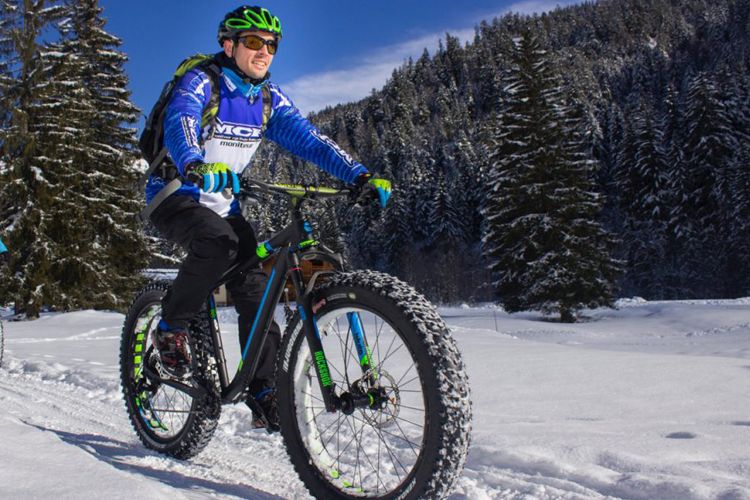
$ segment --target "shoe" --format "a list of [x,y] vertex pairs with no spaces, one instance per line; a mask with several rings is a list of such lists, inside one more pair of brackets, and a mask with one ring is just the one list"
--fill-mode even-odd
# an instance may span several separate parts
[[278,432],[280,429],[278,407],[276,393],[275,389],[271,388],[265,388],[254,396],[248,396],[254,400],[248,403],[253,412],[253,417],[252,424],[254,428],[265,428],[269,433]]
[[190,376],[192,372],[192,361],[189,343],[189,336],[187,330],[181,327],[171,327],[161,319],[156,332],[157,340],[157,347],[160,355],[161,367],[166,374],[175,378],[186,378]]

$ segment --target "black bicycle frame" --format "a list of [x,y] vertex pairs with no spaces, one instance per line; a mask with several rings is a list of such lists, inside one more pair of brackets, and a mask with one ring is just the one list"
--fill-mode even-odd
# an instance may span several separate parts
[[[209,312],[221,387],[221,398],[224,403],[234,403],[238,401],[248,384],[254,377],[273,317],[276,305],[280,301],[288,275],[296,292],[297,311],[302,322],[302,327],[312,354],[325,405],[328,411],[335,411],[340,405],[332,384],[327,361],[319,335],[312,307],[311,286],[306,288],[300,266],[300,256],[308,253],[334,264],[338,271],[344,269],[340,257],[326,249],[319,250],[310,245],[311,236],[300,210],[301,199],[293,199],[292,220],[289,225],[274,235],[266,242],[272,249],[276,259],[246,342],[242,349],[242,356],[237,373],[230,382],[213,295],[209,299]],[[260,258],[254,256],[247,261],[236,265],[226,272],[216,286],[221,285],[259,264]]]
[[[254,187],[267,192],[285,193],[292,197],[291,223],[262,244],[277,257],[246,342],[242,349],[242,356],[238,371],[230,381],[228,372],[215,302],[212,295],[208,298],[211,334],[213,339],[221,389],[221,399],[223,403],[234,403],[238,401],[255,374],[276,306],[281,298],[288,275],[296,291],[297,310],[302,322],[302,327],[312,354],[326,409],[331,412],[341,407],[341,400],[335,393],[312,307],[312,286],[305,286],[300,266],[300,256],[311,255],[334,264],[335,270],[343,270],[343,263],[336,254],[313,241],[310,227],[302,217],[301,205],[305,200],[348,195],[349,191],[326,188],[268,184],[250,180]],[[236,263],[228,269],[214,287],[220,286],[260,264],[261,258],[255,255],[244,262]],[[146,371],[148,377],[187,393],[193,397],[205,393],[205,389],[170,379],[163,379]],[[173,179],[146,209],[151,212],[165,199],[182,185],[180,179]],[[357,348],[361,358],[368,353],[365,343],[359,342]],[[369,367],[363,364],[363,371]]]

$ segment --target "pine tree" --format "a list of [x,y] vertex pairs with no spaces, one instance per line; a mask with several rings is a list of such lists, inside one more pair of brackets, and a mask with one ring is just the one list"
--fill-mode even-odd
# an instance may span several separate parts
[[676,234],[682,250],[682,278],[695,296],[716,296],[721,294],[722,270],[725,266],[726,253],[724,243],[727,239],[725,207],[721,194],[721,184],[728,174],[733,155],[738,149],[736,138],[732,133],[726,105],[719,97],[715,83],[708,75],[701,73],[690,80],[686,104],[686,130],[683,145],[684,161],[674,174],[675,192],[679,194],[679,202],[674,211],[673,218],[679,220]]
[[595,220],[602,201],[593,191],[592,165],[581,132],[581,117],[565,100],[549,58],[533,34],[527,33],[519,40],[506,86],[510,96],[498,120],[491,159],[490,184],[485,212],[490,230],[484,240],[485,250],[497,279],[495,284],[506,310],[539,309],[546,312],[558,311],[563,321],[574,321],[577,309],[611,304],[617,265],[609,256],[612,239]]
[[632,142],[633,158],[623,156],[619,165],[618,182],[623,211],[625,215],[622,239],[627,242],[625,246],[627,275],[625,289],[627,293],[637,293],[651,299],[661,299],[665,297],[666,286],[664,273],[666,262],[665,254],[667,249],[667,225],[670,207],[667,191],[669,182],[668,176],[669,164],[663,141],[663,134],[660,120],[653,115],[653,108],[642,103],[629,114],[630,120],[628,142]]
[[63,13],[61,7],[45,0],[25,0],[17,3],[5,3],[3,28],[12,42],[12,53],[5,52],[8,71],[5,76],[6,90],[2,97],[2,109],[11,113],[2,132],[2,174],[0,178],[0,221],[3,237],[12,252],[11,262],[0,282],[0,296],[14,300],[16,313],[23,313],[32,318],[37,317],[44,304],[53,304],[59,295],[60,284],[51,277],[49,271],[56,259],[57,246],[51,235],[59,224],[52,213],[54,197],[61,187],[48,177],[44,169],[45,152],[44,135],[40,127],[49,117],[51,111],[45,106],[50,98],[50,87],[43,77],[45,70],[40,54],[39,36]]
[[[71,82],[60,89],[65,96],[65,86],[74,85],[79,98],[65,104],[79,108],[68,111],[60,126],[64,129],[79,129],[81,142],[70,152],[69,159],[79,182],[75,188],[66,190],[60,199],[61,213],[77,214],[85,223],[84,239],[71,241],[71,245],[81,245],[64,258],[67,273],[71,268],[79,270],[66,292],[69,297],[78,290],[88,288],[79,298],[74,307],[116,308],[125,306],[134,289],[141,282],[140,273],[148,260],[148,249],[135,217],[140,208],[137,180],[139,173],[133,166],[137,157],[134,125],[141,111],[131,103],[127,77],[124,70],[126,56],[118,50],[122,42],[104,29],[105,23],[97,0],[75,0],[68,3],[69,16],[60,27],[65,38],[58,47],[62,55],[60,73],[68,72],[70,76],[61,80]],[[69,102],[75,96],[68,92],[66,96]]]
[[[11,243],[16,238],[23,241],[23,250],[16,255],[14,279],[8,281],[6,291],[16,297],[16,309],[31,318],[36,317],[44,304],[59,309],[124,307],[137,283],[148,256],[145,240],[136,225],[135,214],[139,208],[135,191],[137,174],[131,166],[136,159],[134,130],[126,125],[135,123],[139,111],[130,103],[123,68],[125,57],[116,49],[121,42],[104,31],[100,8],[95,0],[86,0],[46,9],[41,2],[26,2],[23,28],[16,49],[22,62],[17,80],[29,87],[16,98],[19,111],[14,117],[11,128],[18,133],[4,143],[6,155],[16,174],[3,189],[16,194],[32,210],[23,210],[11,230]],[[36,41],[43,28],[56,19],[61,40],[38,47]],[[27,136],[25,144],[16,141]]]

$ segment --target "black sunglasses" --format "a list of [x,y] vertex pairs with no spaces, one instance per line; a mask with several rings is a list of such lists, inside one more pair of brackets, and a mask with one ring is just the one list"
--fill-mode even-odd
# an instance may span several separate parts
[[276,40],[272,39],[267,40],[257,35],[250,34],[237,38],[246,48],[257,51],[263,49],[261,48],[266,44],[269,55],[273,55],[277,52],[278,48],[278,43]]

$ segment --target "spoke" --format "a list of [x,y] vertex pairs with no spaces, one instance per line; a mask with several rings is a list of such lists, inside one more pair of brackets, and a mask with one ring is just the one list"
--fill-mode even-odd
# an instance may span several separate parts
[[[377,463],[381,463],[380,455],[381,457],[381,447],[382,441],[379,435],[378,444],[377,459]],[[377,482],[383,484],[384,490],[388,491],[387,490],[387,488],[380,478],[380,469],[378,466],[377,473]]]
[[322,403],[326,403],[325,402],[322,398],[320,398],[313,394],[309,392],[302,391],[302,394],[309,396],[318,401]]
[[417,375],[401,385],[400,380],[397,384],[397,386],[403,385],[407,385],[413,381],[419,379],[419,375],[417,372]]
[[[375,466],[370,459],[368,454],[363,450],[363,453],[373,472],[375,470],[379,483],[380,481],[384,488],[387,492],[387,487],[380,479],[380,468]],[[360,472],[360,485],[361,487],[364,483]],[[360,431],[360,435],[364,434],[364,425]],[[380,465],[379,455],[378,451],[378,459],[376,463]],[[380,439],[378,442],[378,449],[380,449]]]
[[[418,457],[419,453],[415,450],[414,445],[411,441],[409,441],[406,435],[406,434],[401,426],[398,422],[399,418],[395,418],[394,421],[401,432],[403,436],[403,438],[410,446],[412,450],[416,457]],[[417,425],[419,424],[415,424],[413,425]],[[423,426],[418,426],[421,427]]]
[[335,425],[337,425],[337,429],[335,433],[332,433],[330,438],[325,442],[323,444],[324,448],[328,449],[327,448],[328,443],[332,440],[334,435],[337,436],[339,435],[340,425],[341,419],[343,414],[338,414],[336,421],[323,431],[319,431],[320,435],[323,436],[325,432],[326,431]]
[[311,419],[306,421],[305,424],[308,425],[312,422],[316,420],[320,415],[326,411],[326,410],[324,407],[321,411],[316,414],[313,415]]
[[[359,359],[358,355],[354,352],[349,344],[349,340],[352,339],[353,342],[353,339],[351,330],[351,326],[349,325],[347,330],[347,334],[345,337],[345,349],[352,358],[356,360],[359,366]],[[342,351],[342,355],[345,359],[345,363],[348,365],[349,356],[346,356],[346,353]],[[347,384],[349,381],[347,378]],[[348,322],[348,317],[347,320]],[[347,373],[348,375],[348,370]]]
[[[378,368],[377,371],[379,377],[380,375],[380,369],[382,356],[381,355],[380,344],[379,340],[386,322],[384,320],[378,329],[377,322],[377,316],[375,316],[376,344],[375,346],[377,351],[378,361],[378,365],[373,364],[372,368]],[[391,344],[394,343],[392,339]]]
[[348,365],[351,357],[357,360],[357,356],[352,351],[349,343],[351,339],[353,342],[353,335],[350,322],[347,316],[347,330],[344,336],[344,344],[340,347],[342,347],[342,355],[345,364],[344,369],[347,375],[347,380],[346,378],[347,385],[350,385],[350,382],[348,378],[349,373],[348,369]]
[[394,421],[399,420],[412,425],[416,427],[423,428],[424,428],[424,425],[419,423],[414,422],[400,416],[396,416],[395,418],[394,416]]
[[[352,436],[351,440],[346,445],[343,450],[341,450],[336,458],[336,462],[340,464],[340,459],[343,454],[348,448],[351,444],[355,440],[356,436]],[[349,421],[345,419],[347,422]]]
[[398,406],[400,408],[404,408],[412,410],[417,411],[425,412],[426,410],[423,408],[414,407],[406,405],[399,403]]
[[[358,444],[357,449],[357,455],[355,468],[354,473],[355,480],[357,475],[357,470],[359,470],[359,482],[360,488],[363,484],[362,477],[362,472],[360,462],[360,453],[363,449],[361,440],[364,432],[364,426],[361,427],[359,433],[356,431],[356,426],[347,420],[353,432]],[[375,470],[371,462],[365,452],[365,458],[367,458],[370,463],[370,466]],[[359,434],[359,438],[357,440],[357,434]],[[356,423],[356,419],[354,419]]]
[[395,336],[394,339],[391,343],[391,347],[390,345],[389,350],[386,354],[386,357],[382,359],[379,363],[378,368],[382,367],[385,362],[392,356],[404,347],[405,344],[403,342],[392,352],[390,352],[390,346],[391,348],[394,340],[395,342]]
[[328,366],[334,370],[335,370],[337,374],[341,377],[341,379],[348,382],[346,375],[342,374],[336,367],[333,363],[329,362],[328,361]]
[[399,482],[401,481],[401,476],[398,470],[397,464],[400,465],[405,474],[408,475],[409,471],[392,451],[389,445],[383,437],[380,430],[376,429],[375,431],[378,436],[379,442],[382,442],[385,446],[387,452],[391,459],[391,463],[392,463],[394,467],[394,471],[396,472]]
[[[398,424],[396,424],[402,432],[402,436],[392,433],[383,429],[376,428],[363,419],[356,417],[352,416],[354,419],[373,428],[377,433],[383,433],[406,442],[411,446],[418,446],[421,450],[421,445],[417,443],[411,442]],[[424,426],[410,422],[409,423],[418,427],[422,428]]]

